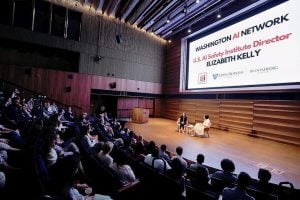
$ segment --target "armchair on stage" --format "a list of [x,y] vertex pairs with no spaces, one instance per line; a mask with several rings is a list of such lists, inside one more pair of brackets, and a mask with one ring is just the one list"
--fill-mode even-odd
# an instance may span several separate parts
[[181,133],[181,132],[186,133],[187,133],[192,136],[205,137],[209,137],[209,130],[211,126],[211,121],[210,123],[209,116],[205,114],[203,123],[196,123],[195,125],[189,124],[187,120],[183,122],[182,117],[178,118],[177,123],[177,131]]

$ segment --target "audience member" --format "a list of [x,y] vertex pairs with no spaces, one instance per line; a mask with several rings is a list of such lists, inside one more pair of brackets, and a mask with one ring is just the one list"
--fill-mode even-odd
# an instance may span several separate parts
[[222,196],[222,200],[254,200],[254,198],[247,194],[246,189],[246,187],[250,184],[251,180],[251,178],[247,173],[243,172],[241,172],[238,176],[237,182],[237,186],[233,188],[225,188],[223,191]]
[[258,172],[258,181],[256,185],[257,189],[262,190],[260,191],[270,192],[272,189],[271,184],[270,186],[269,182],[272,176],[270,171],[266,169],[260,168]]
[[121,185],[124,186],[135,181],[136,179],[135,175],[133,171],[130,166],[126,163],[126,159],[125,156],[121,155],[119,155],[115,157],[114,161],[115,161],[111,167],[116,173],[118,175]]
[[105,166],[109,166],[113,164],[113,159],[110,155],[111,151],[112,151],[113,147],[114,146],[112,142],[108,141],[103,145],[103,149],[98,153],[98,157],[101,163]]
[[160,150],[159,154],[160,158],[161,158],[167,161],[170,161],[170,157],[168,153],[166,152],[167,150],[167,146],[164,144],[162,144],[160,148]]
[[203,154],[198,154],[196,160],[197,162],[193,164],[190,165],[190,168],[194,170],[195,170],[199,167],[203,167],[203,165],[202,165],[204,161],[205,158]]
[[170,165],[164,160],[160,158],[159,157],[159,151],[158,149],[154,149],[152,153],[153,154],[149,154],[145,157],[144,162],[150,166],[151,166],[155,169],[160,173],[165,174],[167,170],[171,169]]
[[187,163],[184,159],[182,155],[183,153],[183,148],[180,146],[179,145],[176,149],[176,154],[178,154],[174,156],[170,159],[172,160],[176,158],[178,158],[181,162],[184,168],[185,171],[187,167]]
[[237,178],[236,177],[233,173],[235,169],[235,166],[233,162],[229,159],[224,159],[221,161],[221,165],[222,171],[218,171],[212,174],[211,177],[212,178],[216,178],[221,179],[227,183],[235,183]]

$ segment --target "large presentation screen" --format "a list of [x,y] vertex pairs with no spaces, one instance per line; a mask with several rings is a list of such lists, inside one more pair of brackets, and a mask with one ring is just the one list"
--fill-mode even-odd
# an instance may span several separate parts
[[185,81],[185,89],[191,91],[195,90],[218,89],[224,88],[241,90],[241,88],[255,89],[269,89],[270,86],[284,86],[283,89],[299,88],[300,82],[300,10],[300,1],[295,0],[291,0],[282,3],[222,29],[204,36],[194,37],[187,40],[187,65]]

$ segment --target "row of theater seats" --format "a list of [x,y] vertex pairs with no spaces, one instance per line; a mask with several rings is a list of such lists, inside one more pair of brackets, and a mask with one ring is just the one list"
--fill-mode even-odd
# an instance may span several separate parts
[[[196,188],[188,180],[196,176],[196,172],[188,168],[186,173],[187,175],[187,181],[184,182],[185,192],[185,197],[183,197],[180,191],[183,183],[173,179],[164,174],[160,174],[151,167],[146,164],[132,155],[121,150],[121,147],[115,146],[113,152],[115,156],[124,156],[138,178],[135,182],[124,187],[120,186],[118,178],[114,172],[108,167],[103,166],[98,160],[96,152],[92,150],[84,140],[81,140],[81,134],[79,128],[75,126],[73,129],[76,143],[80,149],[81,155],[81,160],[89,183],[93,188],[96,193],[107,194],[113,197],[113,199],[181,199],[194,200],[198,199],[209,200],[217,200],[224,187],[235,187],[235,185],[228,183],[216,178],[211,178],[211,184],[204,188]],[[293,190],[286,187],[281,188],[281,187],[275,184],[270,184],[271,190],[273,192],[264,192],[259,190],[255,187],[255,183],[258,180],[253,180],[253,184],[247,188],[247,192],[257,200],[282,200],[286,199],[289,200],[296,199],[295,195],[300,194],[298,190]],[[54,194],[49,191],[49,178],[45,164],[38,148],[42,144],[38,144],[36,150],[35,155],[37,175],[40,179],[42,195],[43,194]],[[211,174],[218,170],[212,167],[206,166]],[[41,138],[39,137],[36,142],[38,143],[42,142]],[[60,199],[55,197],[51,195],[51,199]],[[193,161],[187,160],[189,164]],[[285,195],[287,196],[282,195],[280,191]]]

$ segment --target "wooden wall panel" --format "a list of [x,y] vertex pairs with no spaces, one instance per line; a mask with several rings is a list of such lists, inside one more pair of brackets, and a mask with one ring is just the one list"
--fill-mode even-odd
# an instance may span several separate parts
[[234,100],[214,100],[188,99],[166,99],[162,104],[164,108],[163,117],[176,120],[182,112],[186,112],[189,119],[189,123],[203,122],[203,114],[209,114],[212,123],[212,127],[233,132],[264,138],[286,143],[300,145],[300,101],[282,101]]
[[224,100],[220,101],[220,109],[219,124],[219,128],[225,130],[232,131],[249,134],[252,133],[253,110],[253,101],[240,100],[236,101],[227,100]]
[[195,100],[196,106],[195,112],[196,111],[195,123],[199,122],[203,122],[205,113],[206,114],[208,114],[212,123],[212,127],[217,128],[219,124],[219,120],[220,112],[219,114],[220,108],[220,102],[217,100]]
[[182,113],[186,113],[186,114],[188,118],[188,122],[191,123],[195,123],[196,112],[195,114],[196,105],[195,100],[185,99],[181,99],[177,102],[179,102],[179,116],[178,114],[177,119]]
[[168,43],[167,45],[166,62],[166,66],[164,70],[164,88],[163,93],[168,93],[166,94],[175,93],[179,93],[180,70],[180,63],[181,51],[180,40],[178,41],[172,41],[172,43]]
[[254,101],[254,111],[253,130],[255,135],[259,137],[275,140],[279,141],[292,143],[296,144],[300,144],[300,101]]
[[[60,103],[72,106],[75,112],[79,113],[83,111],[90,112],[90,101],[91,89],[112,90],[132,92],[138,92],[146,93],[146,91],[160,91],[156,88],[161,88],[161,84],[157,83],[153,83],[131,80],[119,79],[112,77],[102,77],[94,75],[83,74],[37,68],[31,68],[31,74],[25,74],[25,70],[29,68],[10,66],[6,66],[0,65],[0,77],[25,89],[31,90],[36,93],[41,93]],[[149,109],[151,117],[154,113],[154,99],[144,99],[143,105]],[[127,98],[132,100],[124,103],[128,110],[138,106],[138,98]],[[114,89],[110,88],[109,84],[116,81],[116,88]],[[68,87],[72,88],[70,92],[65,89]],[[137,81],[141,90],[137,90]],[[121,115],[127,115],[124,110]],[[71,74],[71,78],[67,76]]]
[[118,98],[117,109],[117,113],[118,117],[124,117],[128,118],[131,117],[132,112],[131,114],[132,109],[136,107],[140,107],[144,108],[149,109],[149,115],[152,116],[154,115],[154,99],[143,98],[131,97],[120,97]]
[[180,113],[179,108],[179,101],[176,99],[169,99],[164,102],[164,115],[162,115],[166,118],[170,119],[177,120],[177,118],[178,118],[180,114],[178,113]]

